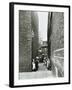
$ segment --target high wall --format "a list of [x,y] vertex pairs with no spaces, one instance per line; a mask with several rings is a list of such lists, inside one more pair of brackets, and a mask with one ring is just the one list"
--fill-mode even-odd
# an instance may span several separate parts
[[52,28],[51,41],[51,47],[52,51],[53,51],[57,49],[64,48],[64,13],[58,12],[54,12],[56,13],[52,13],[52,26],[51,30]]
[[39,41],[38,28],[39,23],[38,22],[38,16],[36,12],[31,12],[31,22],[33,33],[34,31],[34,36],[32,38],[32,58],[35,58],[37,56],[37,52],[39,47]]
[[[48,55],[51,61],[52,65],[54,65],[53,69],[55,67],[56,67],[58,71],[58,76],[63,76],[64,74],[64,58],[63,60],[64,54],[64,48],[63,50],[64,46],[64,13],[62,12],[50,12],[48,16]],[[60,58],[61,57],[63,58]]]
[[31,12],[27,11],[19,11],[19,70],[20,72],[27,71],[31,71],[31,57],[32,59],[31,54],[31,47],[32,49],[31,45],[32,47],[32,43],[31,40],[32,42],[31,29]]
[[[33,52],[34,52],[36,51],[32,49],[35,48],[36,50],[36,46],[38,45],[38,38],[37,40],[38,36],[38,32],[35,30],[38,30],[37,25],[34,25],[37,23],[38,25],[38,22],[36,22],[36,17],[38,16],[34,16],[34,13],[33,16],[31,11],[26,11],[20,10],[19,13],[19,72],[28,72],[32,71],[32,67],[31,69],[32,63],[32,57],[35,56],[36,53],[35,52],[33,56],[32,53]],[[32,34],[33,30],[34,32],[34,37]],[[34,43],[34,45],[31,44]]]

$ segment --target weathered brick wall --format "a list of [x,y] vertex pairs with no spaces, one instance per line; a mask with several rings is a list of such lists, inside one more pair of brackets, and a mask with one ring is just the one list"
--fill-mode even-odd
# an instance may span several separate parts
[[[28,11],[24,11],[20,10],[19,13],[19,71],[22,72],[28,72],[33,70],[31,69],[32,63],[32,58],[35,58],[36,54],[37,56],[38,42],[38,17],[36,12]],[[34,36],[32,36],[32,30],[34,32]]]
[[39,42],[38,29],[38,23],[39,25],[38,21],[38,17],[37,12],[31,12],[31,21],[32,29],[34,33],[34,37],[32,39],[32,58],[35,58],[37,56],[38,52],[37,53],[39,46]]
[[55,12],[53,13],[52,14],[52,28],[51,41],[51,50],[53,51],[57,49],[65,47],[64,46],[64,13],[60,12]]
[[60,57],[64,57],[64,51],[62,50],[58,52],[53,52],[58,49],[64,48],[64,13],[62,12],[51,12],[50,14],[49,12],[48,21],[48,27],[49,25],[48,30],[48,55],[51,61],[53,73],[54,72],[56,75],[55,71],[56,67],[58,71],[58,76],[64,76],[64,59]]
[[32,44],[31,46],[32,42],[31,29],[31,12],[29,11],[19,11],[19,71],[22,72],[26,72],[24,71],[28,72],[26,71],[31,71],[31,50],[32,46],[31,48]]

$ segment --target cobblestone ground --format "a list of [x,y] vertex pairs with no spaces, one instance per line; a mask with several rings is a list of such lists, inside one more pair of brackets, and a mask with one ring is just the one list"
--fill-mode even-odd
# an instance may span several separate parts
[[41,78],[45,78],[50,77],[48,78],[53,77],[55,77],[52,72],[52,71],[47,70],[46,65],[45,67],[44,63],[39,63],[39,67],[38,71],[32,72],[25,72],[19,73],[19,79],[32,79],[36,78],[34,79]]

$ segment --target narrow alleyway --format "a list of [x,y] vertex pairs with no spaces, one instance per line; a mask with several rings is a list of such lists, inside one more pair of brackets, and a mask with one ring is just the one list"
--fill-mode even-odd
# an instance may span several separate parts
[[[37,12],[38,16],[37,17],[36,12],[31,12],[33,17],[31,21],[31,25],[29,22],[29,24],[25,22],[24,21],[21,21],[21,23],[25,23],[25,25],[28,24],[27,27],[20,26],[24,29],[21,29],[21,33],[23,31],[22,35],[20,32],[21,35],[20,46],[21,44],[20,49],[20,56],[19,60],[20,58],[19,73],[20,71],[19,75],[19,79],[35,79],[55,77],[63,77],[64,75],[64,34],[63,36],[64,32],[64,14],[60,12],[61,13],[47,12]],[[48,67],[48,65],[52,66],[51,67],[51,71],[50,72],[50,67]],[[29,30],[28,26],[30,25],[31,26]],[[25,30],[26,28],[26,33],[22,30]],[[48,64],[48,60],[50,61],[51,60],[50,64],[49,62]],[[23,40],[25,39],[23,38],[27,38],[27,40]],[[61,25],[59,24],[62,23]],[[22,20],[22,18],[20,19]],[[57,17],[57,21],[56,19]],[[26,35],[26,37],[24,36]],[[47,66],[48,68],[47,70]],[[26,18],[25,19],[26,21]],[[26,34],[27,33],[27,36]]]

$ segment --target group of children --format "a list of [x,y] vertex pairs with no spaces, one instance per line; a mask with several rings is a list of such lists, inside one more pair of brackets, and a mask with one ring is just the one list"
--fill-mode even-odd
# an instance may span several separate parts
[[[32,60],[32,71],[37,71],[39,67],[39,64],[38,66],[40,59],[39,61],[39,57],[36,57],[36,58]],[[43,62],[46,66],[46,67],[49,71],[51,68],[50,60],[48,59],[49,58],[44,56],[43,61]]]

